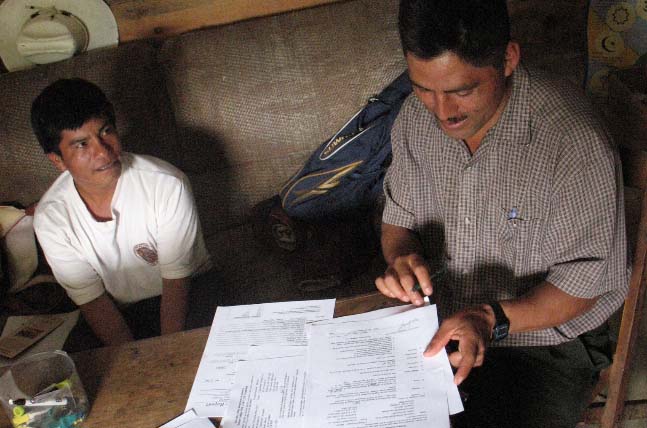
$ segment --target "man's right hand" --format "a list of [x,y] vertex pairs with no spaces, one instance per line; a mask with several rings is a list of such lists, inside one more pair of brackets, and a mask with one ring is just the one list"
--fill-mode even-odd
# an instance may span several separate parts
[[396,298],[404,302],[422,305],[423,301],[421,293],[413,289],[418,283],[423,293],[429,296],[433,291],[431,282],[429,265],[422,256],[423,252],[422,246],[416,234],[412,231],[406,228],[382,222],[381,233],[382,231],[381,241],[384,258],[388,265],[384,275],[377,278],[375,283],[379,291],[387,297]]
[[430,277],[430,270],[428,265],[424,258],[418,254],[414,253],[396,257],[393,261],[387,268],[384,274],[375,280],[375,284],[380,292],[390,298],[396,298],[404,302],[410,302],[419,306],[423,304],[423,298],[420,292],[413,290],[418,283],[424,295],[430,296],[433,291],[432,283]]

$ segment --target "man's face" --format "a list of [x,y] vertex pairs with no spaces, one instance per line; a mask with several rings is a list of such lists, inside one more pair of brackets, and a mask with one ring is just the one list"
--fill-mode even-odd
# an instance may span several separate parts
[[506,78],[511,75],[518,62],[518,46],[514,45],[512,55],[516,57],[510,58],[510,52],[506,52],[506,62],[503,71],[490,66],[476,67],[464,61],[454,53],[448,52],[431,59],[423,60],[409,53],[406,58],[415,94],[425,106],[436,118],[441,129],[452,138],[464,140],[469,144],[473,143],[478,146],[488,130],[496,123],[502,112],[507,100]]
[[96,118],[86,121],[80,128],[73,130],[65,130],[61,132],[59,147],[62,156],[49,152],[48,156],[60,172],[68,170],[72,176],[78,189],[84,191],[91,191],[112,190],[116,184],[121,172],[120,156],[121,152],[121,146],[117,132],[114,126],[104,118]]

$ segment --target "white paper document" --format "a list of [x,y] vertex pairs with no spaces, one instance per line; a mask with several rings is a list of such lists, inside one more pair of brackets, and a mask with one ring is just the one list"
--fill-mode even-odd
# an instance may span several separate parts
[[238,363],[227,414],[220,425],[224,428],[267,428],[336,427],[369,428],[386,426],[412,428],[432,426],[442,428],[449,427],[450,389],[456,390],[446,353],[442,352],[431,358],[423,357],[422,352],[438,327],[435,307],[415,308],[408,306],[310,324],[307,328],[310,339],[308,346],[278,346],[274,345],[250,346],[247,354]]
[[218,307],[187,404],[186,409],[194,409],[199,417],[221,417],[226,415],[230,392],[236,373],[236,363],[246,356],[250,345],[306,346],[307,342],[305,330],[306,323],[331,319],[333,315],[335,299],[311,301],[300,301],[224,307]]
[[[444,374],[442,378],[445,380],[447,389],[447,398],[449,414],[453,415],[464,410],[461,398],[457,387],[453,381],[453,373],[445,350],[443,348],[438,355],[432,358],[425,358],[424,361],[427,371],[442,370]],[[317,322],[316,325],[333,324],[373,320],[394,315],[417,308],[412,305],[402,305],[400,306],[390,307],[354,315],[336,318],[329,320]],[[433,377],[433,381],[437,383],[442,375],[438,374]],[[438,326],[437,322],[434,322],[432,334],[437,330]],[[425,306],[429,305],[429,299],[425,297]]]
[[183,424],[188,422],[198,417],[193,409],[189,409],[182,414],[160,426],[157,428],[177,428]]
[[213,424],[208,418],[204,418],[198,417],[192,408],[181,415],[162,425],[158,428],[214,428]]
[[307,346],[278,347],[263,346],[259,347],[251,347],[246,359],[238,362],[236,376],[226,417],[221,422],[221,428],[302,428],[305,409],[306,363]]
[[305,425],[309,428],[337,427],[341,428],[404,427],[410,428],[449,427],[449,414],[447,396],[447,382],[442,356],[426,359],[421,355],[438,327],[435,306],[426,306],[386,317],[366,321],[314,324],[309,326],[308,367],[308,393],[306,406]]

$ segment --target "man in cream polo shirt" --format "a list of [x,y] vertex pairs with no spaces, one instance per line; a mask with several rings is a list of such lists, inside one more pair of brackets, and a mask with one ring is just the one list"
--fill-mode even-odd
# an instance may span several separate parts
[[[102,91],[92,83],[79,79],[65,79],[52,83],[37,97],[32,106],[32,127],[48,158],[62,173],[39,202],[34,221],[37,236],[57,280],[80,308],[83,316],[97,337],[106,345],[113,345],[150,335],[151,313],[159,322],[158,333],[165,334],[184,329],[189,309],[188,297],[192,281],[211,269],[211,260],[204,243],[194,199],[186,176],[170,164],[157,158],[122,152],[116,128],[114,109]],[[134,325],[143,321],[144,334]]]

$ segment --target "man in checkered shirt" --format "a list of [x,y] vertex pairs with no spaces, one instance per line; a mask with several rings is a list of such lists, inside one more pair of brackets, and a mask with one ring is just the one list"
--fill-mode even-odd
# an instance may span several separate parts
[[621,170],[618,155],[605,130],[577,89],[520,64],[520,46],[511,40],[509,18],[505,0],[401,0],[399,17],[400,35],[415,93],[406,100],[392,130],[393,160],[385,181],[386,206],[383,217],[382,244],[388,270],[375,281],[378,289],[387,296],[420,305],[423,296],[415,290],[417,284],[425,295],[434,293],[443,322],[424,353],[429,357],[449,345],[455,380],[465,395],[465,411],[452,422],[457,427],[574,427],[590,399],[592,388],[601,368],[590,342],[607,338],[600,327],[621,304],[626,293],[628,280]]

